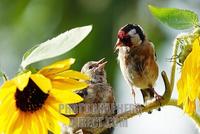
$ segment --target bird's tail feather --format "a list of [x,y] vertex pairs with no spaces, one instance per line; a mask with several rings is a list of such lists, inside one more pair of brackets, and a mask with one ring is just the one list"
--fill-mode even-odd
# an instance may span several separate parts
[[154,88],[146,88],[148,89],[143,89],[141,90],[143,97],[144,103],[147,103],[148,100],[152,100],[154,97],[155,93]]

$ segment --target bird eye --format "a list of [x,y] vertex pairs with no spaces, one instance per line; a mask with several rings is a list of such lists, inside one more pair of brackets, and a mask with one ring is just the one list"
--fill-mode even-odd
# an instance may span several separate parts
[[92,69],[93,68],[92,64],[90,67],[89,65],[89,69]]
[[130,43],[130,37],[128,36],[126,36],[122,39],[120,40],[125,44]]

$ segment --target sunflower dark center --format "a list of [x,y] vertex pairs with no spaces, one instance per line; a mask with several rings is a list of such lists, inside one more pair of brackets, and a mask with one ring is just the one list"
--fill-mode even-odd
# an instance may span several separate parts
[[34,82],[30,79],[27,86],[25,87],[23,91],[19,91],[21,90],[17,89],[15,95],[16,103],[16,107],[20,109],[21,111],[26,112],[34,112],[40,109],[43,105],[48,96],[48,94],[45,94]]

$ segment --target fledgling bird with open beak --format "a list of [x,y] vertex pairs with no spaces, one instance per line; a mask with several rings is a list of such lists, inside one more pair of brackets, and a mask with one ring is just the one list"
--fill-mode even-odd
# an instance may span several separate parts
[[[86,125],[86,126],[91,124],[91,120],[88,125],[87,122],[88,117],[94,119],[96,124],[105,124],[116,114],[116,105],[114,96],[112,88],[108,82],[107,81],[106,75],[105,66],[107,62],[102,59],[98,61],[90,61],[85,64],[82,68],[81,72],[87,75],[92,79],[89,80],[85,82],[87,82],[89,86],[85,89],[78,91],[77,94],[78,94],[85,99],[81,103],[85,104],[89,104],[90,107],[85,108],[81,110],[81,112],[76,114],[74,120],[72,119],[73,123],[71,127],[73,128],[74,133],[92,134],[95,133],[95,129],[92,127],[81,127],[82,124]],[[102,133],[103,134],[111,134],[113,130],[113,128],[108,128],[107,130]],[[103,107],[98,107],[98,108],[91,106],[95,106],[101,103]],[[82,119],[77,121],[76,120],[77,118]],[[65,127],[65,131],[69,128]],[[95,108],[95,113],[94,111],[93,113],[94,109]],[[97,127],[99,126],[94,126]]]
[[143,97],[144,103],[146,104],[148,100],[152,100],[155,96],[156,101],[157,100],[161,99],[161,95],[160,97],[155,91],[153,87],[158,77],[158,73],[159,71],[158,66],[156,62],[156,56],[154,47],[153,43],[149,41],[144,33],[142,28],[138,25],[134,24],[127,24],[119,30],[118,35],[118,39],[116,45],[116,50],[114,51],[118,51],[118,58],[120,65],[121,71],[125,79],[128,83],[132,90],[132,93],[134,97],[134,102],[136,105],[134,88],[138,88],[141,90]]
[[88,62],[82,67],[81,72],[87,75],[92,79],[86,82],[90,85],[89,86],[87,89],[81,90],[77,93],[79,94],[84,98],[84,102],[89,103],[111,103],[109,104],[115,103],[115,99],[114,97],[112,88],[107,81],[106,71],[105,70],[105,66],[107,63],[107,61],[104,61],[104,58],[98,61],[90,61]]

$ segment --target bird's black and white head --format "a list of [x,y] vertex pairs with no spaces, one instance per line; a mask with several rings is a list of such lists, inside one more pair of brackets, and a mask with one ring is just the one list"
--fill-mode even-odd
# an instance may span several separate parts
[[119,30],[118,35],[118,40],[116,44],[117,49],[118,48],[124,46],[130,47],[135,46],[141,45],[144,41],[145,39],[145,35],[143,31],[142,27],[138,26],[140,25],[134,24],[128,24],[124,26]]
[[90,61],[88,62],[82,67],[81,72],[88,75],[91,79],[90,82],[93,83],[107,83],[106,76],[106,74],[105,69],[104,69],[107,62],[108,61],[104,61],[104,58],[98,61]]

